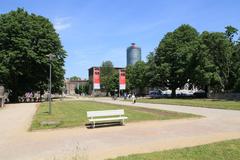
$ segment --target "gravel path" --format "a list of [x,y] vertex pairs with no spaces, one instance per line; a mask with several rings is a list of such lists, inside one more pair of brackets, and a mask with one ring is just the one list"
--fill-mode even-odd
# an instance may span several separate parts
[[138,123],[128,123],[124,126],[109,127],[93,129],[87,129],[84,127],[77,127],[73,128],[27,132],[33,116],[37,109],[36,104],[11,104],[0,110],[0,159],[15,160],[40,160],[42,159],[53,160],[55,156],[57,160],[74,155],[78,155],[82,159],[99,160],[134,153],[138,153],[149,152],[181,147],[192,146],[230,139],[236,138],[240,138],[240,111],[212,109],[171,105],[150,104],[142,103],[131,104],[130,102],[115,101],[108,99],[100,98],[96,98],[95,101],[126,105],[132,105],[138,107],[143,107],[182,112],[196,114],[204,116],[204,118],[175,120],[157,121],[149,121]]

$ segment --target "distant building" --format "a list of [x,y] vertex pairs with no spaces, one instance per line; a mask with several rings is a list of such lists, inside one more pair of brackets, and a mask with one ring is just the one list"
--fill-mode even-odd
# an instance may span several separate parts
[[88,80],[84,80],[78,79],[80,80],[73,80],[67,79],[64,81],[65,89],[65,94],[69,95],[73,95],[77,93],[75,93],[75,88],[80,87],[78,86],[83,86],[88,84]]
[[127,48],[127,66],[130,65],[134,65],[136,62],[141,61],[141,48],[136,46],[135,42],[134,44],[133,42],[130,47]]
[[[93,66],[95,67],[92,67],[88,69],[89,81],[89,94],[92,94],[93,90],[93,74],[94,68],[100,68],[100,76],[101,74],[101,67]],[[113,68],[117,71],[121,69],[125,69],[126,68],[119,67],[115,67]],[[101,78],[100,80],[100,85],[101,83]]]

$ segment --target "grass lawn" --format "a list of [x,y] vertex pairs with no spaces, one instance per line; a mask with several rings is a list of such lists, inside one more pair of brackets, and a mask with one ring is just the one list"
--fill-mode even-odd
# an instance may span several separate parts
[[138,99],[137,102],[147,103],[164,104],[181,105],[197,107],[215,108],[222,109],[229,109],[240,110],[240,101],[227,100],[223,100],[207,99],[176,99],[166,98],[162,98],[160,99]]
[[[41,103],[33,119],[31,130],[43,129],[52,128],[59,128],[68,127],[81,126],[85,125],[88,121],[87,122],[86,112],[89,111],[103,110],[116,109],[125,109],[125,114],[128,118],[128,122],[140,121],[151,120],[158,120],[177,119],[184,118],[197,117],[196,115],[181,113],[166,111],[149,109],[133,107],[129,106],[123,106],[96,102],[86,101],[61,101],[57,102],[52,102],[52,115],[48,115],[48,103]],[[56,126],[52,125],[47,125],[41,126],[39,123],[43,121],[60,121],[60,124]]]
[[222,142],[205,145],[194,147],[179,149],[170,150],[143,154],[139,154],[131,155],[123,157],[119,157],[111,160],[240,160],[240,139],[235,140],[225,141]]

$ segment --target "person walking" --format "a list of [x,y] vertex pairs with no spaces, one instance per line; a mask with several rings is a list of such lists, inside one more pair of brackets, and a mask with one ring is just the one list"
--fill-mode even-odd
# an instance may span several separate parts
[[134,93],[132,95],[132,99],[134,105],[136,102],[136,97]]
[[127,94],[128,93],[124,92],[124,100],[128,99],[127,98]]

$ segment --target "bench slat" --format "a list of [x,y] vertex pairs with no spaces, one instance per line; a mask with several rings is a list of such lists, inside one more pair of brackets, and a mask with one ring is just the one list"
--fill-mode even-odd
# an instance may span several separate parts
[[97,111],[88,111],[87,114],[88,119],[90,117],[94,117],[109,116],[115,116],[120,115],[118,116],[123,115],[124,115],[124,110],[122,109],[120,110],[111,110]]
[[93,119],[89,119],[90,122],[99,121],[108,121],[117,120],[121,120],[128,119],[128,117],[114,117],[112,118],[101,118]]

